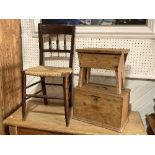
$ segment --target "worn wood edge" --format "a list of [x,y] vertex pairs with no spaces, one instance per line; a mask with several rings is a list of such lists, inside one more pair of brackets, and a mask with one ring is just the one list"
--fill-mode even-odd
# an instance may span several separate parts
[[[87,124],[80,121],[79,122],[72,119],[74,117],[71,117],[70,121],[70,125],[69,127],[65,127],[65,122],[63,127],[61,124],[62,127],[57,127],[55,128],[54,124],[46,127],[47,126],[40,126],[34,119],[34,121],[29,120],[29,122],[22,122],[20,117],[21,113],[21,108],[9,117],[3,121],[6,126],[10,126],[8,125],[14,126],[27,128],[31,128],[33,127],[36,131],[36,129],[43,130],[50,132],[61,132],[70,134],[85,135],[95,135],[97,134],[104,135],[102,134],[107,135],[105,134],[116,135],[121,134],[117,132],[103,128],[103,132],[102,129],[102,128],[92,125],[87,125]],[[127,128],[123,132],[122,134],[138,134],[146,135],[144,127],[142,123],[142,121],[140,121],[139,126],[138,131],[135,129],[137,129],[136,125],[131,132],[132,133],[130,133],[130,129],[128,125],[127,124]],[[136,121],[136,122],[140,120],[139,113],[136,111],[132,111],[131,115],[132,117],[129,117],[129,120],[132,119]],[[90,129],[87,130],[88,126]],[[133,117],[134,115],[136,117]],[[130,122],[131,125],[131,121],[128,122]],[[34,124],[34,125],[31,124],[35,123]],[[84,126],[84,131],[83,129]],[[94,131],[95,129],[95,133]],[[137,119],[134,119],[135,118]],[[78,126],[75,126],[76,125]],[[77,129],[78,128],[80,129]]]
[[[130,104],[131,106],[130,102],[130,92],[128,92],[129,94],[125,94],[126,96],[127,97],[123,96],[124,104],[122,104],[122,108],[121,117],[122,118],[121,121],[121,125],[124,125],[129,117],[130,107],[131,109]],[[124,117],[124,115],[125,113],[126,115],[125,116],[127,117]],[[126,99],[127,99],[127,100],[126,101]],[[126,104],[125,105],[125,103],[126,103]],[[124,120],[124,118],[125,118],[125,119]]]
[[98,55],[98,53],[113,54],[120,54],[118,55],[122,54],[123,51],[125,54],[128,54],[130,50],[131,49],[127,49],[115,48],[84,48],[82,49],[76,49],[76,52],[81,53],[94,53],[92,54],[97,53]]
[[[115,135],[124,134],[126,135],[129,131],[128,129],[126,134],[126,129],[122,131],[124,132],[122,133],[114,131],[104,128],[102,129],[105,130],[105,133],[100,132],[100,131],[95,133],[92,131],[78,131],[71,129],[72,130],[68,129],[68,130],[66,129],[70,127],[71,126],[67,127],[66,127],[65,131],[64,129],[60,129],[56,128],[57,129],[51,128],[52,129],[46,128],[42,128],[38,126],[37,127],[37,129],[40,130],[46,131],[49,132],[63,133],[77,135],[108,135],[106,134],[111,135]],[[36,128],[36,127],[33,128],[31,127],[33,126],[30,126],[24,123],[23,124],[19,123],[19,120],[17,119],[13,121],[9,119],[7,119],[3,121],[4,125],[8,126],[12,125],[10,126],[16,126],[24,128],[28,128],[29,130],[29,128],[36,130]],[[136,133],[135,131],[130,134],[135,135],[139,134],[142,135],[146,135],[146,133],[141,119],[140,123],[142,128],[140,129],[140,133]],[[136,114],[139,118],[140,116],[139,112],[136,112]],[[73,116],[72,119],[71,118],[70,122],[71,124],[73,120]],[[132,112],[135,113],[135,111]],[[127,125],[123,126],[126,127],[126,126]],[[130,121],[130,116],[129,119]],[[64,125],[65,127],[65,124]]]
[[[50,131],[40,130],[33,128],[29,128],[17,127],[17,131],[18,135],[74,135],[70,133],[69,134],[60,132],[56,132]],[[23,134],[20,133],[24,132],[23,133]]]
[[[64,129],[57,129],[59,128],[53,129],[55,128],[50,129],[45,127],[46,128],[42,128],[38,126],[37,125],[37,130],[41,130],[49,132],[62,133],[68,134],[71,135],[104,135],[109,134],[114,135],[118,134],[117,132],[113,131],[112,131],[105,133],[100,132],[96,133],[95,133],[92,131],[79,131],[78,129],[78,131],[71,129],[72,130],[68,129],[71,127],[69,126],[70,127],[66,127],[65,131]],[[24,128],[28,128],[29,130],[29,128],[36,130],[35,126],[34,129],[33,127],[26,124],[25,123],[19,124],[19,120],[17,119],[13,121],[9,119],[5,119],[3,122],[4,125],[9,126],[16,126]],[[70,121],[70,124],[73,122],[71,122],[73,119],[73,117]],[[107,129],[106,129],[107,131],[109,130]],[[64,125],[65,127],[65,124]]]
[[[92,135],[95,133],[89,132],[82,132],[78,131],[77,133],[77,131],[73,131],[58,129],[53,129],[52,127],[52,130],[48,128],[43,128],[45,129],[38,127],[37,126],[37,130],[39,130],[55,133],[65,133],[71,135]],[[12,122],[4,120],[3,123],[4,125],[9,126],[15,126],[15,123],[18,127],[23,128],[24,128],[36,130],[36,128],[31,127],[28,125],[23,123],[22,125],[20,124],[18,124],[18,119],[16,123],[16,121]],[[67,126],[66,128],[68,128]]]
[[109,130],[112,130],[121,134],[123,131],[123,130],[125,127],[128,121],[128,118],[127,121],[121,126],[120,127],[120,128],[115,127],[105,124],[100,125],[102,124],[100,123],[98,123],[94,121],[87,119],[79,117],[75,115],[73,115],[73,119],[80,121],[82,121],[89,124],[95,125],[99,127],[105,128]]
[[17,126],[9,126],[9,131],[10,135],[17,135]]
[[[124,89],[122,89],[122,93],[120,94],[107,92],[106,90],[100,91],[95,93],[101,94],[100,93],[108,94],[109,96],[122,97],[124,96],[121,94],[126,93],[130,93],[131,90],[127,88]],[[80,94],[80,90],[82,90],[84,92],[85,91],[88,95],[88,91],[89,90],[85,89],[85,86],[84,84],[83,87],[79,87],[77,86],[74,88],[76,92],[77,90]],[[108,87],[117,88],[115,86],[111,85],[100,84],[94,83],[89,83],[85,85],[87,85],[91,85],[89,86],[94,85],[98,85],[106,87]]]

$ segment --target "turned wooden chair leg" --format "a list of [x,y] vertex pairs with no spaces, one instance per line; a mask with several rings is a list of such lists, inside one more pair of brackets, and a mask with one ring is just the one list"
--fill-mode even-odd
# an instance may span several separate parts
[[69,107],[71,108],[73,106],[72,103],[72,95],[73,91],[72,93],[73,88],[72,83],[73,85],[73,75],[72,73],[69,77]]
[[24,71],[22,71],[22,120],[26,120],[26,75]]
[[[42,91],[43,95],[47,95],[46,87],[45,82],[45,77],[41,77],[41,83]],[[42,99],[44,100],[44,104],[47,105],[48,105],[48,103],[47,98]]]
[[69,76],[68,75],[64,77],[63,78],[63,84],[64,88],[63,86],[64,90],[64,108],[65,114],[66,126],[70,125],[69,124]]

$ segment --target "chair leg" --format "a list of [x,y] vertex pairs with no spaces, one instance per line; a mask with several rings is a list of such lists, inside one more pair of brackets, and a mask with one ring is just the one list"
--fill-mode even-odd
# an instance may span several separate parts
[[73,85],[72,87],[73,81],[73,75],[72,73],[69,77],[69,95],[70,93],[69,98],[69,107],[71,108],[73,104],[72,103],[72,93]]
[[26,76],[25,71],[22,71],[22,119],[23,121],[26,120]]
[[[41,77],[41,84],[43,95],[47,95],[45,83],[45,77]],[[42,99],[44,100],[44,104],[47,105],[48,105],[48,103],[47,98]]]
[[68,75],[64,77],[63,76],[63,81],[64,95],[64,108],[65,114],[66,126],[70,125],[69,124],[69,76]]

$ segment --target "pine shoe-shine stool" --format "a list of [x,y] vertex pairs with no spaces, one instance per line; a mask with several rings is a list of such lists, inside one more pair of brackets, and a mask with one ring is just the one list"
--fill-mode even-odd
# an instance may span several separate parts
[[122,49],[104,48],[86,48],[82,49],[76,49],[76,50],[78,53],[80,70],[79,81],[79,88],[80,86],[81,88],[84,83],[88,83],[90,76],[90,72],[91,68],[101,69],[114,70],[116,75],[116,80],[117,94],[121,94],[121,91],[123,87],[124,89],[125,77],[125,63],[129,49]]

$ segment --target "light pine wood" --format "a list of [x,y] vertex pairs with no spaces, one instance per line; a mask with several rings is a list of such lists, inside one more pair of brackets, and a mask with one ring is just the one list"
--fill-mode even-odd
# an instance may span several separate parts
[[94,51],[99,54],[103,53],[106,54],[104,53],[111,54],[118,54],[118,55],[122,53],[123,51],[126,55],[127,53],[128,55],[129,49],[120,49],[116,48],[118,49],[114,48],[86,48],[82,49],[77,49],[75,50],[79,53],[84,53],[82,52],[87,53],[94,53]]
[[78,87],[82,87],[83,84],[88,84],[90,79],[90,76],[91,68],[87,67],[80,67],[79,80]]
[[[145,135],[146,134],[145,129],[141,120],[141,118],[138,112],[131,112],[129,118],[129,120],[122,133],[110,130],[83,122],[71,118],[70,123],[71,124],[67,127],[65,126],[64,115],[64,107],[53,104],[53,105],[49,103],[49,105],[43,105],[43,103],[36,101],[29,101],[28,109],[26,110],[30,111],[28,113],[27,119],[26,121],[22,121],[21,113],[21,108],[4,120],[4,124],[6,125],[13,126],[17,126],[17,131],[19,127],[20,128],[33,129],[35,130],[46,131],[50,133],[54,133],[75,134],[102,134],[106,134],[110,135],[110,134],[114,135],[123,134],[128,134],[132,135],[139,134]],[[34,132],[33,130],[33,134],[35,134]]]
[[13,111],[17,109],[17,108],[21,103],[21,71],[22,65],[21,46],[21,41],[20,20],[7,19],[5,20],[0,20],[0,118],[0,126],[3,128],[1,125],[2,124],[2,120],[6,117]]
[[119,65],[120,57],[119,55],[101,54],[96,54],[94,50],[94,55],[93,53],[89,54],[91,53],[78,53],[79,61],[79,66],[82,67],[88,67],[100,69],[104,69],[115,70],[115,68]]
[[[0,135],[2,135],[5,132],[3,131],[3,124],[2,121],[4,120],[2,119],[3,118],[3,105],[5,104],[3,103],[3,87],[2,87],[2,82],[0,82],[0,89],[1,91],[0,91]],[[1,62],[2,62],[0,58],[0,81],[2,81],[2,68],[1,67],[2,65],[1,65]],[[1,58],[1,57],[0,57]]]
[[124,73],[125,67],[125,63],[129,50],[127,49],[116,49],[108,48],[110,49],[104,48],[86,48],[82,49],[76,49],[77,53],[78,52],[80,71],[80,76],[79,87],[82,87],[83,84],[88,83],[88,80],[90,76],[89,72],[87,77],[86,78],[82,78],[82,76],[85,76],[85,74],[83,70],[83,68],[92,68],[101,69],[114,70],[116,75],[116,82],[117,94],[121,94],[121,91],[123,87],[124,89],[125,77],[125,71]]
[[35,129],[25,128],[18,127],[17,131],[18,129],[18,135],[64,135],[64,133],[56,132],[52,132]]
[[81,87],[82,87],[83,83],[84,75],[84,67],[80,67],[79,80],[78,86]]
[[128,118],[129,104],[129,96],[130,90],[128,89],[124,89],[120,95],[116,94],[114,94],[115,88],[116,87],[107,86],[99,84],[89,84],[91,83],[84,85],[80,88],[75,88],[74,106],[73,113],[73,117],[79,120],[81,120],[96,125],[110,129],[112,129],[118,131],[122,131],[123,128],[126,123]]
[[10,135],[17,135],[17,126],[9,126],[9,131]]
[[91,69],[92,68],[86,68],[86,83],[88,84],[90,79]]

